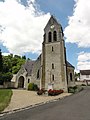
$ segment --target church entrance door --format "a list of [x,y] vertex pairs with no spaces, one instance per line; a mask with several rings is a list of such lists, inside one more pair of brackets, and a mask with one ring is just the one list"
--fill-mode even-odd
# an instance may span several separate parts
[[18,88],[24,88],[24,77],[22,76],[21,75],[18,81]]

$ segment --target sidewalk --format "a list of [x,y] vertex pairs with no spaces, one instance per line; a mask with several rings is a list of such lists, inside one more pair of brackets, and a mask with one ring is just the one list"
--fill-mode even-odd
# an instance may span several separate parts
[[32,91],[22,90],[15,89],[17,90],[13,90],[13,93],[11,101],[9,105],[3,112],[9,112],[10,110],[10,112],[14,110],[18,110],[19,109],[28,107],[32,105],[38,104],[44,102],[51,101],[57,99],[61,98],[59,99],[66,97],[64,96],[68,96],[72,94],[70,93],[63,93],[57,96],[48,96],[46,95],[38,96],[36,92]]

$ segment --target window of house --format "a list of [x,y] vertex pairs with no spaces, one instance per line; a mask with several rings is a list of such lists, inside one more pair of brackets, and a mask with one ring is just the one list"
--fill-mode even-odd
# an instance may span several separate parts
[[30,79],[28,79],[28,84],[30,81]]
[[53,33],[53,41],[57,41],[57,32],[55,30]]
[[54,69],[54,64],[52,62],[52,69]]
[[48,42],[52,42],[52,33],[50,31],[48,34]]
[[52,53],[54,50],[52,45],[52,47]]
[[54,75],[52,75],[52,79],[54,82]]
[[37,72],[37,79],[39,79],[39,69]]
[[72,73],[70,73],[70,79],[72,82]]
[[86,75],[86,78],[89,78],[89,75]]

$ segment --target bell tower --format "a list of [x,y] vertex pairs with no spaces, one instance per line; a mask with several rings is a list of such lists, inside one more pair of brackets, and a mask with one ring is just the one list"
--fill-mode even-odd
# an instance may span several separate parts
[[46,89],[50,89],[48,88],[51,87],[54,89],[64,89],[62,90],[67,91],[67,85],[66,68],[66,57],[65,53],[66,55],[65,49],[64,38],[63,38],[64,36],[62,27],[57,21],[54,16],[51,16],[51,17],[48,22],[45,28],[44,29],[44,39],[42,45],[42,73],[41,84],[42,88]]

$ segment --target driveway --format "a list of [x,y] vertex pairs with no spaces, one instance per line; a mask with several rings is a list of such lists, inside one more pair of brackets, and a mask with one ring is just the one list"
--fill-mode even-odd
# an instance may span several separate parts
[[65,98],[58,101],[53,102],[46,104],[40,106],[25,110],[21,111],[11,114],[6,115],[0,118],[0,120],[90,120],[90,87],[78,93]]
[[39,104],[40,103],[49,101],[54,100],[59,98],[63,98],[63,97],[71,95],[70,93],[64,93],[57,96],[52,96],[52,97],[47,95],[47,94],[40,96],[38,96],[36,92],[32,91],[23,90],[15,89],[13,91],[13,95],[11,101],[9,105],[4,111],[5,112],[11,111],[23,108],[25,108],[31,105]]

